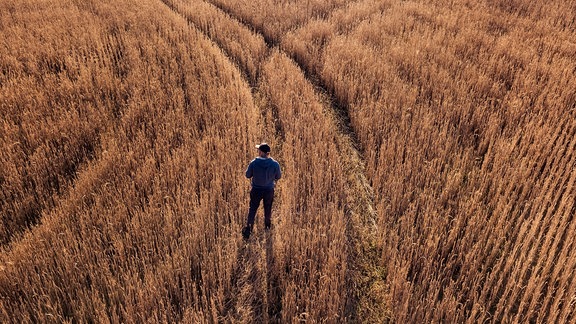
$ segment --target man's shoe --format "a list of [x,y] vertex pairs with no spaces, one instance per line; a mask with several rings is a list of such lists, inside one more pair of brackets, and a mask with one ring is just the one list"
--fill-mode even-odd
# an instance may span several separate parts
[[248,239],[250,236],[251,232],[251,228],[248,226],[247,226],[242,229],[242,235],[244,239]]

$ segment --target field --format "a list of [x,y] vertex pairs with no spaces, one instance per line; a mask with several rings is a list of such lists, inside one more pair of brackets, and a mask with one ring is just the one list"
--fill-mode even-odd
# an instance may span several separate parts
[[[321,0],[2,0],[0,12],[0,322],[127,322],[223,322],[510,323],[567,323],[576,321],[576,55],[576,4],[570,1],[488,0]],[[256,153],[254,144],[264,141],[272,145],[272,156],[282,164],[283,176],[276,188],[272,231],[264,232],[262,210],[257,216],[254,235],[245,243],[240,234],[248,209],[249,182],[243,172]]]

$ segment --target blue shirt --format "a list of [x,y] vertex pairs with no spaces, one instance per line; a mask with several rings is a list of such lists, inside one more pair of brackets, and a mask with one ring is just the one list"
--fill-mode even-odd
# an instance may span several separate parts
[[280,166],[278,162],[271,158],[264,158],[258,157],[250,162],[246,171],[246,178],[252,178],[252,187],[256,189],[273,189],[275,185],[275,181],[281,178],[281,173]]

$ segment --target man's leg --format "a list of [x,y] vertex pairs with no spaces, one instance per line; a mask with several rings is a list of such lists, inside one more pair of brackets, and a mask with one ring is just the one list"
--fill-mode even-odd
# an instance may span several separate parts
[[248,238],[252,230],[255,218],[255,216],[261,200],[262,200],[262,196],[257,189],[252,189],[250,192],[250,204],[247,223],[246,229],[243,233],[244,237]]
[[270,229],[271,225],[271,221],[272,207],[274,196],[274,189],[272,189],[267,191],[263,194],[264,206],[264,216],[265,227],[266,229]]

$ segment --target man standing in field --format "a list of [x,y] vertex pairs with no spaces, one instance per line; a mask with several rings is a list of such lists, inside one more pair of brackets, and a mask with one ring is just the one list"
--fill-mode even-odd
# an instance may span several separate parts
[[281,178],[280,164],[269,156],[271,150],[269,144],[263,143],[255,146],[258,150],[258,157],[251,161],[246,171],[246,177],[251,179],[250,206],[248,216],[247,225],[243,228],[242,233],[244,239],[248,239],[252,231],[256,213],[262,199],[264,202],[264,222],[266,231],[271,228],[271,222],[272,206],[274,195],[275,182]]

